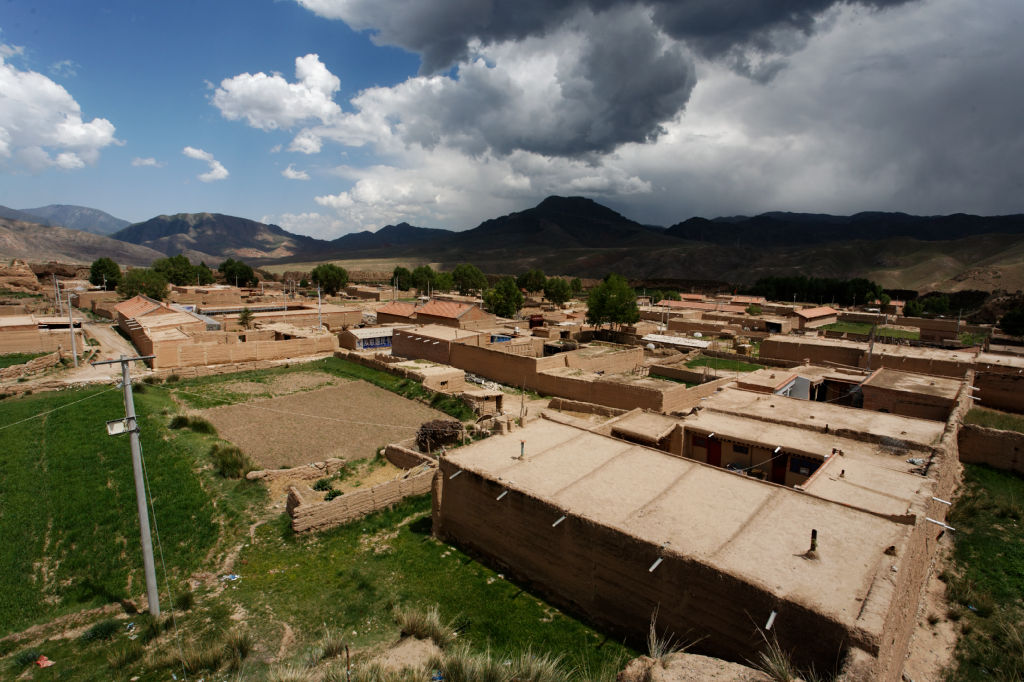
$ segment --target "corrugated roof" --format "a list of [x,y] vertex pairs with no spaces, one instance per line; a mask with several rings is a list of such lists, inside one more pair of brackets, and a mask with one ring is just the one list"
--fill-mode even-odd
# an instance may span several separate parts
[[392,327],[371,327],[367,328],[351,328],[345,331],[359,339],[378,338],[389,336],[393,336],[394,328]]
[[445,301],[435,301],[433,300],[421,306],[417,311],[417,315],[427,315],[455,319],[459,318],[473,308],[473,306],[461,303]]
[[411,317],[416,310],[415,304],[408,302],[403,302],[395,301],[375,309],[378,314],[382,313],[387,314],[406,317]]
[[838,311],[827,306],[818,307],[801,309],[796,311],[797,315],[808,319],[833,315],[837,315]]

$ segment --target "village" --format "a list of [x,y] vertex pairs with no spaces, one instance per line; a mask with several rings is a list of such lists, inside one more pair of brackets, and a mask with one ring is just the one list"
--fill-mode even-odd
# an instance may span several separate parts
[[[174,419],[209,424],[222,452],[232,447],[246,463],[242,479],[267,489],[269,514],[287,518],[288,533],[303,539],[354,527],[409,500],[428,499],[429,535],[615,640],[637,643],[659,634],[691,639],[685,651],[702,660],[749,667],[727,679],[784,679],[757,665],[769,650],[784,653],[793,670],[843,681],[929,679],[952,661],[956,620],[939,616],[956,530],[951,513],[968,463],[1024,474],[1024,433],[969,423],[972,411],[1024,414],[1024,344],[991,325],[970,324],[956,316],[909,316],[904,302],[886,297],[849,304],[773,300],[732,291],[647,292],[613,276],[600,280],[486,278],[469,286],[399,286],[399,273],[346,272],[342,285],[325,287],[312,271],[236,283],[168,284],[157,297],[90,283],[89,269],[13,262],[0,269],[0,357],[11,358],[0,371],[4,402],[27,400],[48,392],[116,386],[128,357],[131,377],[145,391],[166,392]],[[692,679],[651,676],[659,658],[650,653],[621,666],[618,679]],[[231,557],[217,573],[244,576],[248,569]],[[347,378],[316,372],[343,362]],[[194,591],[225,587],[193,576]],[[288,658],[284,643],[274,660]]]

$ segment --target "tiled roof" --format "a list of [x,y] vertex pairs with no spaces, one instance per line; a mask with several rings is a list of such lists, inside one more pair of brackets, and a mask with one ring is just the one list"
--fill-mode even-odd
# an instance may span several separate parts
[[382,313],[387,314],[406,317],[411,317],[415,311],[415,304],[407,302],[401,302],[395,301],[375,309],[378,314]]
[[134,297],[116,305],[113,309],[126,318],[132,318],[153,311],[163,306],[153,299],[140,295]]
[[833,315],[837,315],[838,311],[826,306],[818,307],[802,309],[796,311],[797,315],[808,319]]
[[457,319],[469,311],[473,306],[461,303],[442,301],[433,301],[433,300],[420,307],[417,311],[417,315],[428,315],[438,317]]

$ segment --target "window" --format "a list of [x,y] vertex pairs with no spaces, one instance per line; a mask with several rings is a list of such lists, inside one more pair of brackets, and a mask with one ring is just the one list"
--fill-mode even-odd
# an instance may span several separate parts
[[808,477],[814,473],[821,465],[823,461],[793,455],[790,458],[790,471],[795,474]]
[[733,444],[732,449],[734,453],[743,454],[749,454],[749,448],[747,445]]

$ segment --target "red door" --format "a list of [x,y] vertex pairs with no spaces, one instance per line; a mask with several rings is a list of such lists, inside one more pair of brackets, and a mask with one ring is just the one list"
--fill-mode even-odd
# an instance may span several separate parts
[[778,484],[785,485],[786,479],[786,472],[789,457],[787,453],[780,453],[772,460],[771,481]]
[[721,466],[721,442],[713,438],[709,438],[707,446],[707,463],[716,466]]

